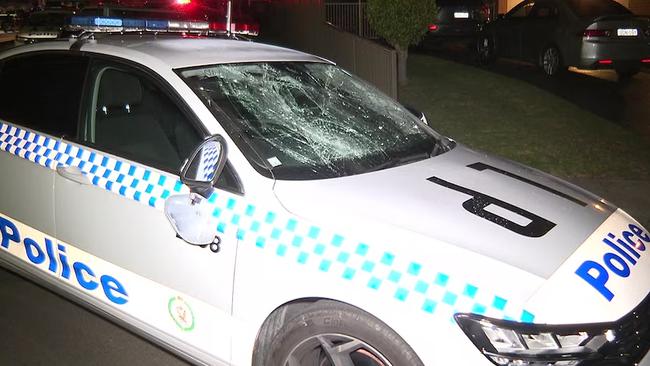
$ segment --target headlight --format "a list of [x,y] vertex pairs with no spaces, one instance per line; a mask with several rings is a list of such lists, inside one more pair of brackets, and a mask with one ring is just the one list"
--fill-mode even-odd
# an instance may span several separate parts
[[493,319],[472,314],[456,314],[455,319],[465,333],[483,354],[495,364],[503,366],[531,366],[535,365],[572,366],[580,365],[583,361],[603,358],[599,351],[604,346],[616,339],[615,330],[607,328],[603,324],[597,325],[540,325]]

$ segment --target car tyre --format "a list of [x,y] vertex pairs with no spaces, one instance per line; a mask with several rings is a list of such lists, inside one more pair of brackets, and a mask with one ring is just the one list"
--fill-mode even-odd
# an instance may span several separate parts
[[496,51],[494,39],[488,35],[479,35],[476,44],[477,59],[480,65],[487,65],[493,63],[496,59]]
[[563,65],[563,60],[561,54],[559,50],[556,46],[548,46],[543,49],[540,55],[540,66],[542,70],[546,76],[552,77],[556,76],[566,69]]
[[398,334],[385,324],[368,313],[349,305],[329,300],[319,300],[310,305],[296,311],[284,306],[273,312],[265,322],[260,331],[253,357],[253,366],[283,366],[308,365],[337,366],[341,365],[368,366],[423,366],[422,362],[411,348]]

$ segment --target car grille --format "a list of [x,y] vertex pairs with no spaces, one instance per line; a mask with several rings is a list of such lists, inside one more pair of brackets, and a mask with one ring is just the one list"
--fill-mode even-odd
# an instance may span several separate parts
[[598,352],[603,356],[599,361],[584,362],[584,366],[632,366],[639,362],[647,354],[650,349],[650,295],[645,298],[643,302],[627,315],[612,324],[612,328],[616,335],[616,339],[601,348]]

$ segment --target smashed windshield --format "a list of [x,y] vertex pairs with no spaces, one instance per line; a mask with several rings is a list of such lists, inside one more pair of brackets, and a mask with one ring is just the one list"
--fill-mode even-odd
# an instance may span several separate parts
[[286,180],[327,178],[358,174],[428,158],[444,150],[442,144],[422,122],[400,105],[367,84],[355,78],[336,66],[319,63],[279,62],[271,63],[228,64],[182,70],[180,74],[212,111],[257,170],[264,173],[272,172],[273,178]]

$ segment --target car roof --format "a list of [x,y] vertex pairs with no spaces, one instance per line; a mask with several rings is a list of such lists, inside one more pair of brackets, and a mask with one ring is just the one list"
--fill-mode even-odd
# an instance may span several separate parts
[[7,56],[38,51],[74,49],[82,51],[116,56],[149,65],[152,61],[167,65],[173,69],[214,64],[257,62],[330,62],[322,58],[295,50],[249,41],[219,38],[184,38],[179,35],[121,35],[104,35],[92,40],[81,41],[74,47],[72,41],[53,41],[18,47],[5,52],[2,56]]

